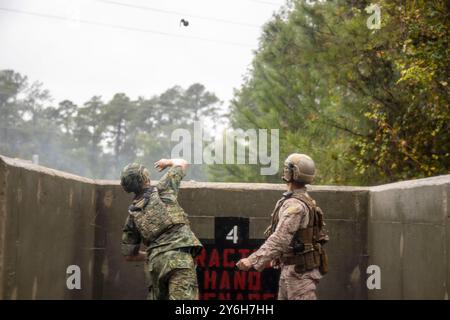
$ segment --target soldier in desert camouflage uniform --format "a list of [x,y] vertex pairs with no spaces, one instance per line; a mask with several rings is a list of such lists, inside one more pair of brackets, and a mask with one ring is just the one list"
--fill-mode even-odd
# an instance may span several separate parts
[[[121,184],[126,192],[135,192],[135,197],[129,208],[129,214],[123,229],[122,242],[122,253],[128,261],[148,261],[150,283],[148,299],[193,300],[198,298],[198,288],[195,262],[193,258],[200,252],[202,245],[190,228],[187,216],[177,201],[179,187],[187,166],[187,162],[181,159],[162,159],[154,164],[161,171],[167,167],[171,167],[155,187],[150,185],[150,174],[144,166],[134,163],[127,165],[123,170],[121,176]],[[146,253],[139,250],[141,242],[147,247]]]
[[288,191],[284,193],[282,198],[278,201],[272,214],[272,224],[266,231],[267,240],[259,249],[247,258],[241,259],[236,265],[242,270],[248,270],[252,267],[261,272],[267,266],[281,267],[278,296],[278,300],[312,300],[317,299],[315,291],[317,285],[323,274],[327,273],[327,257],[322,245],[329,240],[323,225],[323,213],[306,191],[305,183],[312,183],[315,172],[314,163],[310,157],[302,154],[292,154],[286,160],[282,179],[287,183]]

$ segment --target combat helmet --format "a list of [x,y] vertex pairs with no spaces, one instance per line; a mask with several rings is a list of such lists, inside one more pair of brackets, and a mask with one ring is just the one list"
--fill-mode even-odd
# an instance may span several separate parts
[[292,153],[294,154],[289,155],[285,161],[284,166],[282,179],[286,182],[296,182],[301,183],[308,184],[312,183],[315,175],[315,166],[314,162],[308,155],[296,153]]
[[130,163],[124,167],[121,173],[121,185],[126,192],[131,193],[129,192],[140,193],[143,189],[145,183],[150,181],[150,174],[147,168],[141,164],[135,163]]

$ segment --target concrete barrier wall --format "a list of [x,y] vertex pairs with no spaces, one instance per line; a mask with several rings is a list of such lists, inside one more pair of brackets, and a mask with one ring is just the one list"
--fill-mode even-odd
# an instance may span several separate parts
[[[94,277],[93,270],[95,250],[94,243],[94,229],[96,191],[95,184],[90,180],[56,172],[42,167],[30,165],[24,162],[4,158],[0,160],[0,298],[5,299],[88,299],[92,298],[93,281]],[[66,290],[66,270],[69,265],[77,265],[83,270],[81,286],[83,290]]]
[[381,270],[381,290],[369,290],[369,299],[448,299],[450,282],[450,227],[449,223],[450,175],[440,177],[401,182],[372,188],[371,193],[369,225],[369,244],[370,264],[378,265]]
[[[96,181],[75,176],[0,156],[0,299],[144,299],[146,294],[144,265],[139,263],[126,263],[120,254],[121,231],[131,196],[123,192],[116,181]],[[406,266],[397,261],[400,257],[413,259],[412,246],[419,245],[428,249],[422,242],[431,240],[440,244],[434,247],[429,259],[445,263],[432,278],[448,284],[448,259],[445,253],[449,241],[448,222],[448,186],[450,175],[439,178],[441,198],[426,199],[416,210],[414,215],[420,227],[405,233],[402,252],[396,252],[393,247],[384,248],[383,242],[399,242],[398,233],[378,230],[393,230],[399,222],[394,219],[388,220],[383,214],[388,209],[397,213],[397,206],[403,206],[391,192],[380,188],[333,187],[313,186],[310,192],[325,212],[327,225],[332,241],[327,245],[330,259],[330,272],[319,285],[319,296],[323,299],[405,298],[426,296],[441,299],[445,297],[446,286],[437,290],[434,284],[426,280],[412,284],[407,295],[404,287],[406,277],[413,279],[422,266],[406,272]],[[274,204],[284,190],[284,186],[275,184],[206,183],[182,182],[179,201],[189,215],[194,232],[202,239],[214,239],[214,217],[248,217],[250,221],[249,238],[262,239]],[[366,269],[369,261],[382,267],[383,288],[375,293],[366,289]],[[82,290],[68,290],[65,285],[67,265],[78,264],[82,270]],[[445,218],[431,221],[430,230],[422,226],[422,220],[430,216],[440,216]],[[393,281],[385,275],[387,271],[400,273],[404,279]],[[416,189],[433,187],[426,184]],[[413,208],[404,207],[405,213]],[[381,228],[383,223],[390,227]],[[390,197],[390,202],[382,197]]]
[[[327,214],[326,222],[333,240],[328,247],[331,271],[321,283],[319,289],[320,297],[326,299],[367,299],[367,294],[364,288],[367,259],[367,228],[368,192],[365,188],[331,187],[315,187],[311,193]],[[263,239],[263,232],[269,223],[269,216],[276,201],[284,190],[284,185],[258,184],[195,183],[187,182],[182,184],[180,195],[180,203],[189,215],[193,230],[200,239],[214,239],[214,217],[250,217],[250,238]],[[119,250],[121,235],[121,229],[127,213],[127,207],[131,198],[114,182],[99,182],[97,210],[97,223],[102,227],[98,229],[96,245],[97,249],[97,291],[96,298],[117,299],[131,298],[136,299],[145,297],[145,292],[141,290],[144,279],[142,264],[124,262]]]

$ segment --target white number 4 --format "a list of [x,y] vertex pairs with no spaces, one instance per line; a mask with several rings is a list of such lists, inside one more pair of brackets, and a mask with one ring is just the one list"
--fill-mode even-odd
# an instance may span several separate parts
[[226,236],[226,240],[232,240],[234,244],[236,244],[238,240],[238,229],[237,225],[235,225]]

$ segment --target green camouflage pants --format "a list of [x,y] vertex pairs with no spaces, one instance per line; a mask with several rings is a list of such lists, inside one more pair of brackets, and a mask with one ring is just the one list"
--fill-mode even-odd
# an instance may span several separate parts
[[189,253],[177,251],[168,251],[159,254],[150,261],[148,261],[150,277],[149,294],[147,298],[151,300],[198,300],[198,288],[197,277],[194,260]]

